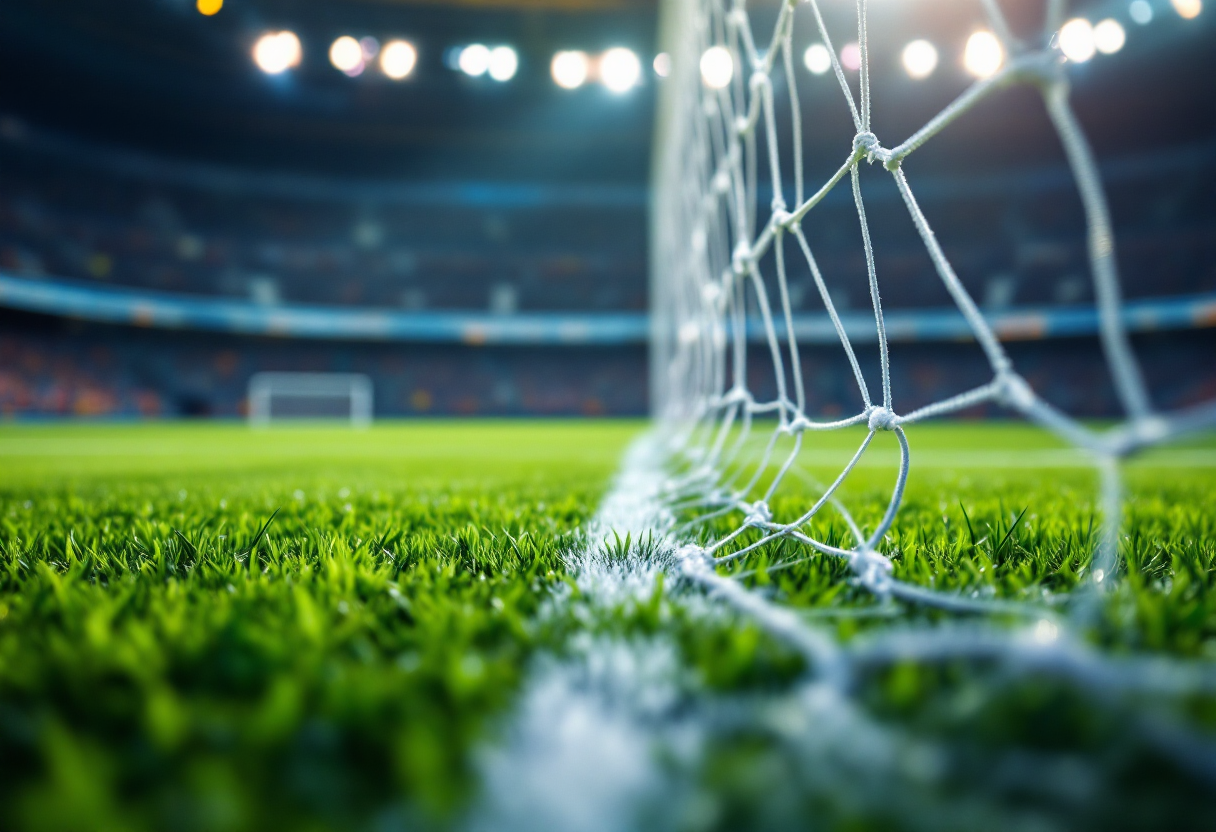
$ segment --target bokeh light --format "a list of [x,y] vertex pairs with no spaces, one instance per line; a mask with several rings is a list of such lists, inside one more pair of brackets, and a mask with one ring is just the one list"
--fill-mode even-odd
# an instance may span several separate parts
[[1004,62],[1004,49],[1000,41],[992,32],[985,30],[975,31],[969,38],[964,49],[963,63],[966,70],[975,77],[982,79],[991,77],[1000,69]]
[[861,51],[858,43],[851,42],[844,45],[840,52],[840,62],[843,68],[850,71],[856,71],[860,70],[862,63]]
[[654,72],[660,77],[668,77],[671,71],[671,58],[669,54],[664,52],[656,55],[653,64]]
[[825,45],[821,43],[813,43],[805,50],[803,58],[807,70],[816,75],[822,75],[830,69],[832,64],[830,53]]
[[551,63],[551,75],[555,83],[559,86],[566,89],[575,89],[581,86],[586,82],[589,72],[589,60],[587,55],[580,51],[562,51],[555,54]]
[[1094,28],[1094,41],[1096,49],[1103,54],[1114,54],[1122,49],[1126,41],[1126,33],[1123,26],[1117,21],[1112,18],[1108,18],[1099,22]]
[[1128,11],[1129,15],[1134,22],[1140,25],[1146,25],[1152,21],[1154,14],[1151,4],[1145,0],[1133,0],[1128,7]]
[[254,63],[266,74],[279,74],[299,64],[302,54],[301,44],[295,33],[290,31],[264,33],[256,42],[253,51]]
[[635,53],[626,48],[616,47],[606,51],[600,58],[599,74],[602,82],[609,90],[615,93],[624,93],[636,85],[640,79],[641,69],[640,61]]
[[353,36],[341,36],[333,41],[329,50],[329,58],[332,65],[336,68],[348,74],[361,72],[364,63],[362,46]]
[[935,69],[938,63],[938,52],[935,46],[927,40],[919,39],[906,44],[901,54],[901,61],[905,70],[910,77],[917,80],[927,78]]
[[497,46],[489,52],[488,73],[494,81],[505,82],[513,78],[517,72],[519,61],[516,51],[511,46]]
[[477,43],[466,46],[459,51],[458,64],[461,71],[472,77],[477,77],[486,73],[489,68],[490,60],[490,49],[482,44]]
[[1094,56],[1096,50],[1093,25],[1085,18],[1075,18],[1066,22],[1058,32],[1058,44],[1061,51],[1069,60],[1078,63],[1086,62]]
[[1171,0],[1172,5],[1178,15],[1186,19],[1192,19],[1197,17],[1203,10],[1202,0]]
[[734,74],[733,60],[729,50],[722,46],[713,46],[705,51],[700,60],[700,70],[703,83],[710,88],[719,89],[726,87],[730,82]]
[[218,13],[222,8],[223,4],[223,0],[197,0],[196,4],[196,8],[198,12],[206,16],[212,16]]
[[380,66],[385,75],[395,80],[402,80],[411,74],[417,62],[417,52],[410,42],[402,40],[393,40],[386,44],[380,52]]

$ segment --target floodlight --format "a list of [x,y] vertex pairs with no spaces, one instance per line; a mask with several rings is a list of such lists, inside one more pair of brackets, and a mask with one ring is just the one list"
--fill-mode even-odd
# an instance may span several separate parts
[[1061,51],[1068,59],[1076,63],[1083,63],[1091,59],[1094,55],[1096,50],[1093,25],[1085,18],[1075,18],[1066,22],[1058,32],[1058,44]]
[[358,40],[348,35],[335,39],[331,45],[329,52],[329,58],[332,65],[336,68],[348,74],[357,74],[362,71],[364,63],[362,48]]
[[253,58],[257,66],[266,74],[279,74],[286,70],[299,64],[302,52],[300,41],[292,31],[264,33],[255,44],[253,51]]
[[1145,0],[1133,0],[1128,7],[1128,11],[1129,15],[1133,21],[1140,25],[1146,25],[1152,21],[1154,15],[1151,4]]
[[1171,0],[1172,5],[1178,15],[1186,19],[1192,19],[1197,17],[1202,11],[1202,0]]
[[505,82],[514,77],[518,68],[518,56],[515,50],[509,46],[497,46],[489,52],[488,71],[491,78],[496,81]]
[[831,67],[832,63],[831,56],[826,46],[821,43],[814,43],[807,48],[804,54],[804,64],[811,73],[817,75],[821,75],[827,72]]
[[636,54],[627,48],[617,47],[608,50],[601,56],[599,70],[600,78],[603,84],[611,91],[615,93],[624,93],[637,84],[640,78],[641,70],[640,62]]
[[1112,54],[1122,49],[1126,41],[1126,34],[1122,25],[1116,20],[1109,18],[1098,23],[1094,28],[1094,41],[1096,50],[1104,54]]
[[458,61],[458,65],[461,71],[472,77],[477,77],[486,73],[489,68],[490,60],[490,49],[483,44],[475,43],[467,46],[460,50]]
[[711,47],[704,52],[700,60],[700,70],[703,83],[710,88],[719,89],[726,87],[730,82],[734,73],[733,59],[728,49],[720,45]]
[[925,78],[932,74],[938,64],[938,52],[934,45],[927,40],[919,39],[907,44],[901,53],[901,61],[905,70],[910,77],[917,80]]
[[982,79],[990,77],[1000,69],[1004,62],[1004,49],[1000,41],[992,32],[985,30],[980,30],[973,33],[969,38],[965,46],[963,60],[964,66],[969,73],[978,78]]
[[660,77],[667,77],[670,73],[672,64],[670,55],[664,52],[656,55],[653,64],[654,72]]
[[580,51],[562,51],[555,54],[551,63],[551,74],[554,81],[558,86],[567,89],[575,89],[584,84],[589,74],[589,60],[587,55]]
[[395,80],[402,80],[411,74],[417,62],[417,53],[412,44],[403,40],[393,40],[386,44],[380,52],[380,66],[385,75]]
[[205,16],[212,16],[218,13],[222,8],[223,4],[223,0],[197,0],[196,5],[197,11]]

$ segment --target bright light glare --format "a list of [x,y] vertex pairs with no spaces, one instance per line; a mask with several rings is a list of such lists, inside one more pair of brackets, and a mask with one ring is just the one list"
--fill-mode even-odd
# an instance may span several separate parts
[[654,58],[653,67],[656,74],[661,77],[666,77],[670,74],[671,68],[671,59],[669,53],[660,53]]
[[218,13],[221,9],[223,5],[223,0],[197,0],[196,4],[196,8],[198,12],[205,16],[212,16]]
[[393,40],[386,44],[380,52],[380,66],[385,75],[395,80],[401,80],[410,75],[416,65],[417,55],[415,48],[409,42],[402,40]]
[[700,70],[702,79],[705,85],[714,89],[720,89],[726,87],[732,79],[734,70],[732,57],[728,49],[722,46],[713,46],[705,51],[700,60]]
[[491,50],[488,69],[490,77],[496,81],[503,82],[508,81],[515,76],[519,64],[517,52],[510,46],[499,46]]
[[576,89],[586,82],[589,72],[589,63],[588,56],[582,51],[563,51],[555,54],[551,63],[551,74],[555,83],[559,86],[566,89]]
[[299,38],[291,31],[262,34],[254,46],[253,57],[256,64],[266,74],[278,74],[299,64],[302,52]]
[[1082,63],[1091,59],[1096,52],[1093,26],[1089,21],[1083,18],[1074,18],[1063,25],[1058,34],[1058,41],[1060,50],[1068,59],[1077,63]]
[[917,80],[925,78],[932,74],[938,63],[938,51],[928,40],[918,39],[906,44],[901,56],[903,67],[910,77]]
[[831,67],[832,62],[830,54],[826,46],[821,43],[814,43],[807,48],[804,54],[804,64],[811,73],[817,75],[821,75],[827,72]]
[[617,47],[608,50],[601,56],[599,72],[602,83],[611,91],[615,93],[624,93],[637,84],[640,78],[641,70],[640,62],[636,54],[627,48]]
[[1104,54],[1113,54],[1122,49],[1126,41],[1126,34],[1122,25],[1116,20],[1109,18],[1098,23],[1094,28],[1094,41],[1097,50]]
[[862,61],[860,47],[856,42],[849,42],[842,48],[839,56],[841,65],[847,70],[852,71],[858,71],[861,67]]
[[973,33],[968,40],[965,47],[963,61],[965,69],[977,78],[988,78],[995,74],[1001,67],[1004,61],[1004,50],[998,38],[991,31],[981,30]]
[[1130,16],[1134,22],[1140,25],[1146,25],[1152,21],[1153,17],[1153,10],[1151,5],[1145,0],[1134,0],[1130,4],[1128,10]]
[[333,66],[341,71],[349,73],[360,69],[363,64],[363,49],[357,40],[350,36],[341,36],[332,43],[329,52],[329,58]]
[[486,73],[490,65],[490,49],[482,44],[472,44],[463,48],[459,53],[458,64],[461,71],[472,77],[477,77]]
[[1185,19],[1192,19],[1198,16],[1202,11],[1202,0],[1171,0],[1173,7],[1178,14]]

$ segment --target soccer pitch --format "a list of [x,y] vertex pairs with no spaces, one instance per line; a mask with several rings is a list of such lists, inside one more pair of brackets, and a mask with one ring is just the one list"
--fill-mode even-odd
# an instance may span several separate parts
[[[1144,689],[1098,693],[1047,672],[1021,672],[995,661],[880,661],[854,681],[848,702],[825,702],[803,683],[807,669],[798,653],[697,589],[664,575],[643,593],[589,602],[571,573],[569,556],[586,545],[583,534],[642,422],[408,422],[357,432],[315,426],[252,431],[242,425],[49,425],[0,428],[0,801],[4,828],[360,829],[495,828],[550,828],[543,819],[570,818],[579,770],[597,783],[586,804],[601,815],[567,828],[638,829],[956,828],[977,829],[1130,828],[1165,823],[1191,829],[1216,823],[1210,735],[1216,728],[1216,698],[1202,684],[1168,696]],[[952,423],[909,427],[913,464],[904,506],[884,546],[903,581],[1011,603],[1009,616],[964,616],[875,601],[837,560],[816,556],[770,572],[787,554],[780,541],[746,563],[748,585],[846,644],[905,625],[1022,627],[1021,607],[1067,613],[1095,542],[1095,477],[1083,459],[1032,427]],[[1111,659],[1150,655],[1168,677],[1185,660],[1216,661],[1216,443],[1204,441],[1154,452],[1128,466],[1122,581],[1101,602],[1084,639]],[[863,525],[884,511],[898,457],[888,434],[879,438],[842,493]],[[814,439],[774,511],[799,504],[847,461],[862,434],[843,431]],[[522,771],[546,755],[527,745],[527,724],[555,722],[572,764]],[[608,701],[572,721],[571,691]],[[817,537],[840,541],[847,529],[815,519]],[[636,735],[645,739],[642,763],[628,748]],[[601,734],[577,727],[606,714]],[[648,542],[614,541],[619,556]],[[511,805],[512,788],[527,796],[527,806]]]

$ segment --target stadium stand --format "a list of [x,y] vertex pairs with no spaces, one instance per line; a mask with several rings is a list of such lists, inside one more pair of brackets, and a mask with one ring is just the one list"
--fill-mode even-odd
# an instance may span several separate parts
[[[95,46],[97,10],[73,0],[74,16],[59,20],[31,2],[0,23],[1,66],[38,68],[35,83],[0,93],[0,305],[0,412],[10,417],[240,415],[247,377],[260,370],[360,371],[375,379],[378,414],[645,412],[647,168],[654,75],[630,98],[556,90],[545,71],[553,49],[626,40],[642,49],[654,39],[648,3],[593,4],[581,13],[477,12],[479,31],[530,45],[512,90],[484,90],[441,64],[444,43],[459,43],[470,17],[457,8],[410,7],[419,32],[434,32],[416,80],[400,86],[342,77],[319,58],[302,66],[295,81],[268,86],[232,46],[267,21],[230,15],[216,21],[228,34],[202,36],[187,8],[124,16],[135,48],[95,69],[71,61],[72,44]],[[1048,398],[1102,416],[1111,403],[1094,340],[1080,201],[1058,151],[1042,143],[1042,116],[1015,95],[974,129],[962,126],[916,160],[915,190],[965,285],[991,315],[1008,317],[1007,337],[1071,339],[1020,345],[1014,352],[1031,367],[1063,354],[1075,371],[1053,373]],[[1201,41],[1163,24],[1128,41],[1135,60],[1076,77],[1081,115],[1092,120],[1133,70],[1149,96],[1119,98],[1137,126],[1098,150],[1115,224],[1122,284],[1150,369],[1160,367],[1160,396],[1174,404],[1198,395],[1169,381],[1171,363],[1206,363],[1216,295],[1216,123],[1204,108],[1181,108],[1152,56],[1168,48],[1194,77],[1211,78],[1211,57]],[[942,309],[951,305],[887,176],[866,176],[862,184],[872,225],[885,236],[877,248],[885,308],[917,371],[902,375],[907,406],[937,398],[974,374],[939,341],[958,337]],[[869,301],[855,211],[846,189],[836,189],[821,206],[809,238],[836,306],[863,323]],[[879,53],[876,74],[895,135],[950,99],[965,78],[902,87]],[[821,305],[809,275],[797,274],[790,294],[808,332],[822,328]],[[836,91],[809,81],[804,105],[830,127]],[[328,42],[330,20],[301,11],[291,20],[307,43]],[[823,130],[806,133],[808,164],[829,165],[839,155]],[[842,405],[833,370],[823,369],[811,383],[825,412]],[[399,25],[392,11],[365,3],[357,8],[367,32]],[[808,367],[831,368],[830,349],[807,345]],[[165,58],[152,45],[166,38],[191,58]],[[189,103],[164,103],[164,90],[178,90]],[[409,111],[428,113],[427,130],[410,121]],[[218,80],[200,86],[200,65]]]

